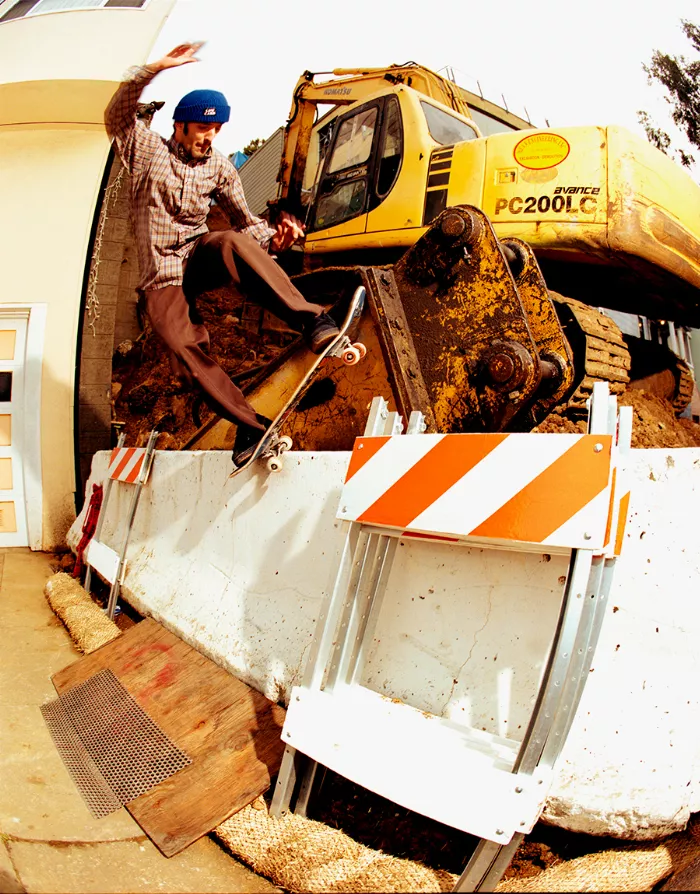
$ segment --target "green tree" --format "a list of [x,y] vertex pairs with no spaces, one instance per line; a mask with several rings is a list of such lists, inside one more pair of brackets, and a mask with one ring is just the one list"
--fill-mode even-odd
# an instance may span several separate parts
[[244,147],[242,151],[246,156],[250,157],[263,145],[265,141],[261,138],[254,138]]
[[[686,136],[690,144],[700,149],[700,59],[691,62],[683,56],[672,56],[655,49],[649,66],[643,65],[650,83],[659,82],[667,92],[666,100],[671,107],[671,120]],[[681,148],[671,150],[671,137],[651,119],[646,111],[638,111],[638,119],[644,128],[650,142],[667,155],[673,155],[674,151],[683,166],[689,167],[694,163],[694,157]],[[696,52],[700,54],[700,27],[686,20],[681,20],[682,30]]]

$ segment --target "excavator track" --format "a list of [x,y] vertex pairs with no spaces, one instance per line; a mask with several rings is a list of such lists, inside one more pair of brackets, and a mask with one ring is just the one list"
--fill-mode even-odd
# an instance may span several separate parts
[[676,380],[676,390],[671,402],[677,415],[680,415],[687,407],[692,399],[694,387],[694,377],[692,372],[686,362],[680,358],[676,358],[676,366],[674,373]]
[[631,357],[620,329],[613,320],[586,304],[550,291],[560,317],[564,331],[573,349],[578,381],[564,408],[575,413],[586,411],[586,402],[591,396],[594,383],[602,381],[609,383],[611,394],[620,394],[624,392],[630,380]]

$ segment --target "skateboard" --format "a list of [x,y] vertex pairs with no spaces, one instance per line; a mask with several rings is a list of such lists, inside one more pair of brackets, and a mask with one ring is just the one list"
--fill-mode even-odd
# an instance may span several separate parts
[[361,315],[365,302],[365,289],[361,285],[355,291],[350,301],[344,318],[339,327],[339,334],[318,356],[288,400],[274,419],[271,425],[253,453],[245,463],[235,468],[230,477],[233,477],[258,460],[265,460],[268,471],[274,472],[281,471],[284,464],[282,455],[292,447],[292,439],[287,436],[279,436],[279,430],[314,379],[317,372],[326,359],[330,357],[338,357],[347,365],[355,365],[366,356],[366,348],[361,342],[353,343],[349,334]]

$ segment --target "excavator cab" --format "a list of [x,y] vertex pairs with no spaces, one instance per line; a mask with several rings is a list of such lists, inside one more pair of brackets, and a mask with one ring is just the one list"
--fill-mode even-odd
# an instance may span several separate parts
[[[440,150],[460,142],[478,140],[481,134],[474,122],[405,87],[388,85],[382,92],[320,121],[312,133],[302,195],[307,200],[307,253],[370,249],[376,262],[377,235],[384,232],[386,244],[378,247],[390,249],[409,247],[445,206],[446,189],[442,189],[437,202],[434,191],[444,180],[443,170],[449,166],[439,156]],[[477,203],[479,183],[475,179],[473,194],[464,196],[465,203]],[[415,188],[419,182],[425,186],[422,190]],[[390,250],[386,260],[393,260]]]

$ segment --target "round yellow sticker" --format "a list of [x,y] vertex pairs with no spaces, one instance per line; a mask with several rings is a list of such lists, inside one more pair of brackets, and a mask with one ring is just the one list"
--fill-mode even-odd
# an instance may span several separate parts
[[566,139],[556,134],[550,133],[539,133],[526,137],[518,142],[514,150],[514,157],[517,163],[526,168],[534,170],[541,170],[553,167],[565,160],[570,153],[570,146]]

